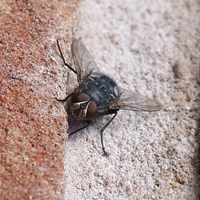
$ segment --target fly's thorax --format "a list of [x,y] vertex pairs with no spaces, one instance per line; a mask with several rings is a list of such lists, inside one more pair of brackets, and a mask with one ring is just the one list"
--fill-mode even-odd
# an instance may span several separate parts
[[71,97],[67,105],[67,112],[70,117],[78,121],[83,121],[92,120],[96,118],[98,113],[98,108],[95,102],[90,99],[90,96],[85,93],[74,93]]

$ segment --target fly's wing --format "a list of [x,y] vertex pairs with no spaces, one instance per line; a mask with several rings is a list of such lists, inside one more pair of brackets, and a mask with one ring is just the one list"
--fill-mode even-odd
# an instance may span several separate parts
[[89,76],[93,73],[97,72],[98,73],[99,71],[96,63],[94,60],[94,59],[85,46],[80,40],[81,39],[74,39],[72,45],[72,55],[75,67],[77,74],[77,79],[79,83],[80,84],[87,80]]
[[161,109],[162,109],[162,105],[157,101],[146,97],[138,93],[134,93],[134,92],[119,88],[118,89],[118,96],[109,102],[109,109],[119,109],[137,111],[146,111],[150,112],[157,111]]

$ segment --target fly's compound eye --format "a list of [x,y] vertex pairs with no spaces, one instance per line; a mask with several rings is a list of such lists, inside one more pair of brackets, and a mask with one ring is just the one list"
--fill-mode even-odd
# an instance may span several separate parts
[[98,111],[98,109],[96,103],[93,101],[91,101],[88,106],[87,111],[86,117],[88,120],[92,120],[96,118]]
[[87,94],[83,93],[77,93],[73,94],[71,98],[71,102],[67,105],[67,111],[70,116],[71,117],[75,119],[75,120],[82,121],[87,119],[87,112],[88,106],[90,103],[90,98]]
[[74,103],[83,103],[87,102],[90,98],[87,94],[83,93],[79,93],[77,94],[73,94],[72,99],[71,97],[71,102]]

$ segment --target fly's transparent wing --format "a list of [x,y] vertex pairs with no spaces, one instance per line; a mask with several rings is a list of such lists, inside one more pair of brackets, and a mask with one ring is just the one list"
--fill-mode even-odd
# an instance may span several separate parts
[[134,92],[119,88],[118,89],[118,97],[110,101],[109,105],[109,109],[119,109],[137,111],[146,111],[150,112],[157,111],[161,109],[162,109],[162,105],[157,101],[146,97],[138,93],[134,93]]
[[93,73],[99,72],[96,62],[95,63],[94,59],[85,46],[80,40],[81,39],[74,39],[72,45],[72,55],[75,67],[77,74],[77,79],[80,85],[82,83]]

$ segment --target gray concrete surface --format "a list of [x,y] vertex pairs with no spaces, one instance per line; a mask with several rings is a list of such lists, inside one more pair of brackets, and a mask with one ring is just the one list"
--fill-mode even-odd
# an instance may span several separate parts
[[200,50],[199,31],[200,20],[199,16],[200,10],[200,3],[196,0],[173,1],[155,0],[143,0],[139,1],[133,0],[94,0],[83,0],[81,2],[78,19],[80,19],[76,33],[76,37],[80,37],[94,56],[101,71],[113,77],[120,86],[134,91],[138,91],[144,95],[158,99],[163,105],[163,110],[155,113],[140,113],[125,111],[120,111],[117,117],[105,131],[104,140],[106,149],[111,156],[103,158],[100,140],[100,128],[108,121],[107,117],[98,120],[90,127],[78,133],[67,141],[66,158],[66,175],[67,179],[65,199],[74,200],[137,200],[161,199],[168,200],[178,199],[183,200],[198,200],[198,188],[197,177],[193,163],[195,162],[195,153],[198,145],[196,140],[198,112],[197,100],[199,93],[199,62]]

